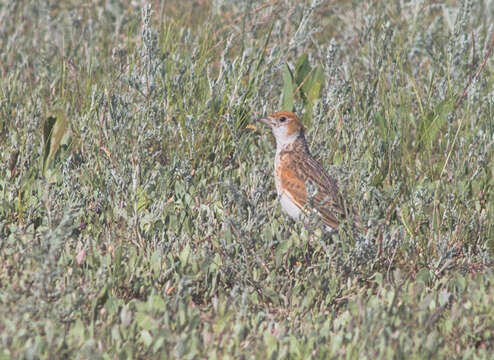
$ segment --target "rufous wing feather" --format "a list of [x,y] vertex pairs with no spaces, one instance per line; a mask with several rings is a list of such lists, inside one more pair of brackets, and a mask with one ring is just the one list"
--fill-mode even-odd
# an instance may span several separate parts
[[316,192],[312,199],[312,206],[321,215],[322,221],[334,229],[338,226],[338,217],[344,216],[344,211],[340,204],[336,204],[335,200],[340,198],[337,189],[336,182],[327,176],[322,168],[312,159],[308,162],[293,156],[288,156],[283,159],[280,168],[281,187],[284,194],[290,198],[302,211],[305,207],[307,202],[307,195],[306,182],[312,183],[316,188]]

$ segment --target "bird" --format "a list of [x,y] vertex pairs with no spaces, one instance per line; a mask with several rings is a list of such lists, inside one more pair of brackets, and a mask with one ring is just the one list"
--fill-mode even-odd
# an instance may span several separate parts
[[[337,181],[327,173],[321,165],[313,157],[309,149],[305,136],[305,129],[299,118],[295,113],[287,111],[279,111],[259,119],[260,122],[270,127],[276,141],[276,152],[274,164],[274,174],[276,190],[283,210],[295,221],[299,220],[303,214],[314,211],[319,215],[327,230],[332,231],[337,228],[341,220],[345,215],[345,208],[343,199],[338,189]],[[313,195],[309,192],[314,188]]]

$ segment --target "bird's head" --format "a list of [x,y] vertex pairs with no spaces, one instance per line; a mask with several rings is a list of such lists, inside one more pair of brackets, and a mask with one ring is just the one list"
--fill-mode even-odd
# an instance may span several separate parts
[[270,126],[277,143],[277,147],[282,147],[289,144],[293,143],[299,137],[304,135],[304,128],[300,120],[297,115],[291,112],[287,111],[279,111],[258,120],[266,125]]

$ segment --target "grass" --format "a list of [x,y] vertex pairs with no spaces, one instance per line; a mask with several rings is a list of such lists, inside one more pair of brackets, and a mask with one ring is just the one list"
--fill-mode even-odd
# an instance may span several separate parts
[[[0,358],[6,358],[406,358],[491,358],[494,336],[494,204],[493,62],[489,55],[492,36],[492,1],[404,2],[294,1],[96,2],[85,5],[68,0],[7,2],[0,4],[0,185]],[[345,222],[333,236],[324,235],[315,227],[292,222],[279,208],[272,179],[273,141],[267,130],[250,127],[258,117],[278,109],[296,110],[305,123],[311,151],[338,180],[342,191],[369,231],[356,235]]]

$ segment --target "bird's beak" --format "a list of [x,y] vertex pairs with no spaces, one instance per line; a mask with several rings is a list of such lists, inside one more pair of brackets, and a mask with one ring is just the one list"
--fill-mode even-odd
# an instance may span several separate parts
[[264,124],[268,126],[271,126],[271,122],[269,118],[260,118],[258,121],[263,123]]

